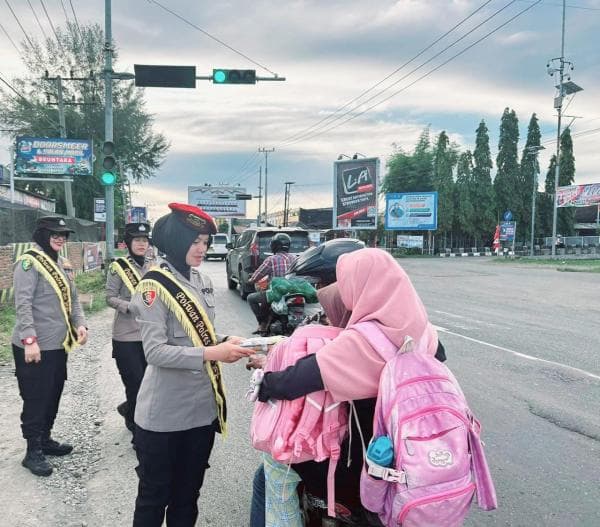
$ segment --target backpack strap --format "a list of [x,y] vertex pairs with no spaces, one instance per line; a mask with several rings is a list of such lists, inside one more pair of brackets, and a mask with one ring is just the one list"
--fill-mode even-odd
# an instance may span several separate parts
[[374,321],[365,321],[349,326],[348,329],[353,329],[359,332],[367,341],[380,355],[383,360],[387,362],[393,358],[398,350],[397,346],[391,342],[379,327]]

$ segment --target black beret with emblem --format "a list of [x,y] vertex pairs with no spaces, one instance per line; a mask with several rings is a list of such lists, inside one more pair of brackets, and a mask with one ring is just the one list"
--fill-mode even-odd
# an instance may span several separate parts
[[212,235],[217,233],[217,227],[213,217],[197,206],[181,203],[171,203],[168,205],[171,210],[173,215],[182,223],[188,227],[194,230],[199,234],[210,234]]
[[66,221],[62,217],[52,216],[45,216],[37,219],[36,226],[37,229],[45,229],[51,232],[58,233],[74,233],[75,231],[71,229],[67,226]]
[[151,231],[150,225],[147,223],[130,223],[125,225],[125,237],[132,238],[141,237],[145,237],[149,238]]

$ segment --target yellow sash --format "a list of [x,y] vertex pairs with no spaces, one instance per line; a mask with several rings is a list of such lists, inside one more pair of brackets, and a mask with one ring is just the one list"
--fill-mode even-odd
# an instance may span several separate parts
[[63,343],[65,351],[70,352],[78,345],[77,341],[78,337],[77,330],[71,320],[72,301],[70,288],[57,263],[40,251],[36,249],[30,249],[17,259],[17,261],[27,261],[47,280],[57,294],[61,308],[67,327],[67,334]]
[[[195,296],[180,284],[171,273],[159,268],[155,268],[145,274],[135,291],[142,294],[154,291],[161,299],[167,307],[175,316],[194,346],[199,347],[211,346],[216,344],[216,336],[211,322],[207,314],[200,304],[194,300]],[[226,434],[226,421],[227,413],[225,393],[220,363],[216,361],[205,361],[205,365],[213,390],[217,407],[219,430],[225,437]]]
[[120,257],[111,263],[110,268],[110,272],[116,273],[121,279],[131,294],[133,295],[134,292],[141,279],[141,277],[136,268],[126,258]]

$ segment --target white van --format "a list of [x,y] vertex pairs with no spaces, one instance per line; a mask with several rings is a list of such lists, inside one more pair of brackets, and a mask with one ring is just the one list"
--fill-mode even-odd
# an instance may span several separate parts
[[213,236],[212,243],[210,248],[209,248],[205,258],[207,260],[211,258],[219,258],[224,261],[228,251],[226,246],[229,241],[228,234],[218,233]]

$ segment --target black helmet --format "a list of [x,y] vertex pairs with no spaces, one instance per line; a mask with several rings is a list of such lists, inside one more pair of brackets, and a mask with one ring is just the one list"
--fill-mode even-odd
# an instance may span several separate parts
[[291,240],[290,236],[281,232],[274,235],[271,240],[270,244],[271,252],[275,253],[280,252],[289,252],[291,244]]
[[339,256],[365,247],[365,244],[360,240],[348,238],[338,238],[324,243],[317,247],[310,248],[300,254],[290,267],[288,272],[297,276],[309,277],[314,280],[308,280],[322,287],[330,284],[336,281],[336,264]]

